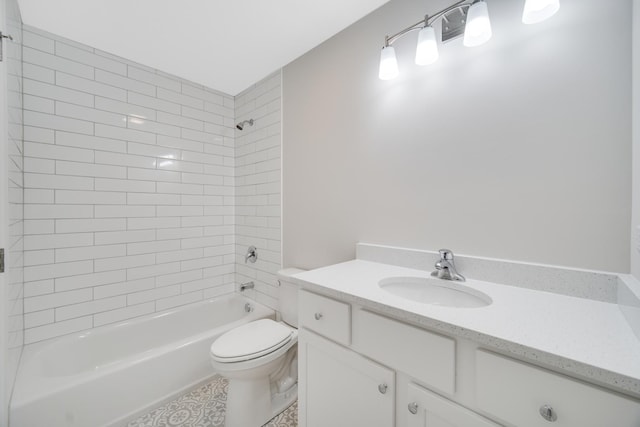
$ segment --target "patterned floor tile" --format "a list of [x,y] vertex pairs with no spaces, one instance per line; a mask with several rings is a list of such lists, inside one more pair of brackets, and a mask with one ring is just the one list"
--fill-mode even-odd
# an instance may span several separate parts
[[[129,423],[126,427],[224,427],[225,411],[228,386],[228,381],[220,377],[216,377],[212,381],[181,396],[169,403]],[[282,413],[270,420],[264,427],[297,427],[297,401]]]

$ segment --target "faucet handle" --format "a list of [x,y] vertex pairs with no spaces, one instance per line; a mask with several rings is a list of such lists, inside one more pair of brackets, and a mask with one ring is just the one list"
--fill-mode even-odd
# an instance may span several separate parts
[[440,249],[439,251],[441,259],[444,260],[451,261],[454,259],[454,255],[452,251],[448,249]]

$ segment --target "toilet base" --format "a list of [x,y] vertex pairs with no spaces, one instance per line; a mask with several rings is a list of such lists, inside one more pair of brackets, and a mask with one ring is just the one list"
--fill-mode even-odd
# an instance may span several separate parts
[[225,427],[260,427],[289,407],[297,398],[297,383],[283,393],[271,394],[270,389],[269,378],[261,380],[249,380],[233,379],[229,381],[229,388],[227,396],[227,402],[225,420]]
[[276,394],[277,395],[272,396],[272,418],[278,415],[284,411],[296,401],[297,397],[298,387],[297,383],[285,392]]
[[229,388],[227,398],[225,421],[225,427],[259,427],[266,423],[271,417],[271,397],[269,380],[267,376],[266,378],[249,380],[237,379],[231,379],[229,382]]

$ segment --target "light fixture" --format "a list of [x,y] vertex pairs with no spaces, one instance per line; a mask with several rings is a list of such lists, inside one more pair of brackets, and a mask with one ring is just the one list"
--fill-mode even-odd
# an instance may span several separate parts
[[[463,45],[469,47],[479,46],[489,41],[492,36],[492,30],[486,0],[460,0],[448,7],[432,15],[425,15],[424,19],[391,36],[385,36],[385,43],[380,56],[379,75],[380,80],[389,80],[399,76],[398,64],[393,43],[407,34],[414,31],[419,31],[415,57],[416,65],[429,65],[437,61],[439,56],[437,37],[433,25],[437,20],[442,20],[441,31],[441,41],[446,42],[463,35]],[[540,22],[556,13],[559,8],[559,0],[526,0],[522,19],[525,24],[530,24]]]
[[385,45],[382,50],[381,54],[379,70],[379,78],[382,80],[388,80],[393,79],[397,77],[399,73],[397,61],[395,53],[395,49],[389,45]]
[[426,26],[418,33],[418,42],[416,50],[415,63],[418,65],[428,65],[437,61],[439,55],[435,31],[432,26]]
[[533,24],[541,22],[553,16],[560,8],[559,0],[526,0],[522,17],[522,22],[525,24]]
[[471,47],[475,47],[485,43],[492,37],[492,31],[488,11],[487,3],[483,0],[477,0],[468,8],[463,41],[464,46]]

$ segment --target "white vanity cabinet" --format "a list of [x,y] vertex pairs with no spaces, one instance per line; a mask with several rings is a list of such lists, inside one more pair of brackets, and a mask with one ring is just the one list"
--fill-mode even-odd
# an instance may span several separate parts
[[542,427],[547,426],[570,427],[640,427],[640,401],[548,370],[485,350],[468,340],[455,339],[301,289],[300,295],[299,366],[299,427]]
[[299,427],[392,427],[397,425],[396,409],[397,399],[396,387],[403,387],[403,400],[401,405],[407,413],[406,427],[500,427],[473,412],[414,383],[396,379],[396,371],[406,373],[444,393],[453,394],[455,390],[455,340],[366,311],[356,310],[352,313],[350,304],[305,291],[301,291],[299,301],[300,306],[299,355]]

